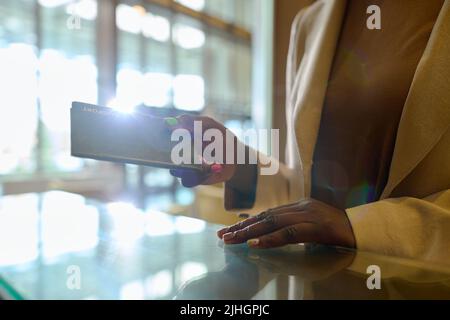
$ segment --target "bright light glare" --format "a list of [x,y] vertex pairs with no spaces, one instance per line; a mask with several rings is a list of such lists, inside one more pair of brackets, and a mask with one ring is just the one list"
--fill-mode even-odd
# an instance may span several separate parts
[[119,29],[123,31],[131,33],[136,34],[140,33],[141,29],[141,18],[142,16],[140,11],[130,6],[122,4],[119,4],[116,8],[116,24]]
[[99,214],[97,208],[85,204],[82,196],[55,191],[45,194],[42,206],[42,227],[43,253],[46,258],[50,258],[58,256],[64,253],[82,251],[90,249],[94,247],[98,244]]
[[120,299],[123,300],[140,300],[144,299],[145,295],[144,285],[141,281],[135,280],[137,281],[132,281],[125,284],[121,287],[120,292]]
[[200,11],[204,9],[205,5],[205,0],[175,0],[181,4],[194,10]]
[[204,221],[187,217],[182,217],[182,216],[176,218],[175,223],[176,229],[178,233],[185,234],[199,233],[201,232],[205,229],[206,225]]
[[70,15],[76,15],[83,19],[88,20],[95,20],[97,16],[97,2],[93,0],[79,0],[79,1],[72,3],[68,4],[66,7],[66,13]]
[[117,74],[117,83],[116,98],[111,103],[111,107],[123,112],[131,112],[137,106],[143,103],[143,96],[142,92],[145,90],[144,79],[143,74],[139,71],[127,68],[119,70]]
[[188,26],[181,24],[176,24],[174,27],[174,42],[181,47],[185,49],[192,49],[199,48],[203,46],[205,42],[205,35],[203,31],[193,27]]
[[193,111],[197,111],[201,110],[204,106],[204,93],[205,89],[204,85],[204,81],[202,77],[197,75],[185,75],[181,74],[176,76],[173,83],[174,95],[174,104],[176,108],[180,109]]
[[39,88],[42,110],[42,119],[46,126],[53,131],[62,132],[66,132],[70,126],[70,115],[69,111],[72,101],[82,101],[88,103],[97,103],[97,68],[93,61],[93,57],[87,56],[80,56],[73,58],[68,58],[62,53],[58,51],[50,49],[45,49],[42,53],[39,63],[40,75]]
[[38,205],[38,198],[36,194],[27,194],[12,197],[0,199],[1,214],[0,215],[0,266],[5,266],[25,263],[32,261],[38,257],[38,222],[39,217],[36,209]]
[[149,211],[146,215],[145,231],[147,235],[152,236],[161,236],[170,235],[175,233],[175,227],[173,222],[173,218],[163,213],[155,211]]
[[172,75],[164,73],[149,73],[151,72],[145,74],[144,79],[145,83],[145,87],[143,91],[144,103],[149,106],[160,107],[166,106],[170,101],[170,94],[172,85],[173,77]]
[[130,203],[120,202],[116,202],[114,203],[110,203],[106,205],[109,215],[111,216],[113,223],[113,229],[111,235],[115,238],[123,242],[133,242],[137,240],[143,236],[144,232],[144,224],[143,215],[141,211],[140,211]]
[[187,282],[193,278],[197,277],[204,274],[208,271],[206,265],[202,263],[190,261],[190,262],[183,263],[179,268],[180,279],[181,283]]
[[148,13],[142,19],[142,31],[145,37],[149,37],[161,42],[165,42],[169,40],[170,36],[170,23],[166,18]]
[[172,87],[173,77],[172,75],[164,73],[157,73],[149,72],[144,75],[140,72],[132,69],[124,68],[119,71],[117,75],[117,86],[116,97],[109,102],[108,106],[122,112],[128,113],[133,111],[135,107],[144,103],[145,105],[157,107],[163,107],[169,104],[170,100],[170,95]]
[[70,136],[68,133],[70,126],[70,107],[72,101],[80,101],[97,104],[97,68],[94,62],[94,57],[86,55],[68,58],[63,52],[51,49],[43,49],[39,61],[39,95],[41,104],[42,120],[48,130],[53,161],[59,169],[66,170],[77,170],[81,168],[83,163],[82,159],[70,157]]
[[172,286],[173,280],[172,273],[168,270],[164,270],[159,272],[152,276],[148,277],[145,281],[145,290],[147,294],[147,298],[151,299],[164,297],[170,294],[172,290]]
[[37,110],[36,106],[37,94],[37,69],[38,61],[33,47],[25,44],[12,44],[7,47],[0,49],[0,100],[2,104],[0,108],[0,174],[7,173],[19,168],[30,168],[32,161],[31,155],[35,141],[35,135],[37,127]]
[[120,112],[128,114],[130,114],[134,112],[135,108],[134,106],[127,105],[127,102],[125,101],[120,101],[120,100],[116,98],[112,98],[112,99],[108,101],[107,106],[108,107]]

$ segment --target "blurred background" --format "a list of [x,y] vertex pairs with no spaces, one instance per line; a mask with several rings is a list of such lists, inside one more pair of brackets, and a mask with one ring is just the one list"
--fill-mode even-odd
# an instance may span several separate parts
[[[146,106],[159,116],[172,116],[184,113],[204,114],[216,118],[236,133],[245,128],[279,128],[283,146],[285,125],[284,98],[285,65],[291,22],[295,14],[313,0],[0,0],[0,291],[6,282],[29,298],[172,298],[179,286],[192,278],[224,267],[224,254],[211,239],[217,231],[202,221],[183,216],[190,216],[217,223],[229,224],[237,218],[223,209],[223,190],[221,185],[185,189],[165,170],[70,157],[69,111],[73,100],[126,110]],[[66,265],[76,265],[83,269],[83,290],[66,290]],[[271,298],[276,292],[276,283],[268,287]]]
[[[186,113],[204,114],[216,118],[238,134],[241,129],[283,127],[284,61],[292,16],[309,1],[232,0],[1,0],[0,5],[0,194],[5,195],[52,190],[63,190],[106,201],[121,200],[132,202],[138,207],[191,215],[224,223],[228,221],[227,215],[222,219],[218,212],[223,210],[221,186],[201,187],[192,190],[184,188],[165,170],[132,165],[122,165],[70,157],[70,137],[69,112],[72,100],[108,106],[126,111],[138,106],[148,106],[157,115],[165,116]],[[280,106],[274,113],[273,104]]]

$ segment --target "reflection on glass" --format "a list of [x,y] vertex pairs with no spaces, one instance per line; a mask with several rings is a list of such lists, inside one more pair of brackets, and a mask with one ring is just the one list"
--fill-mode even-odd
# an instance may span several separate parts
[[[98,211],[95,207],[85,205],[83,197],[76,195],[56,191],[47,193],[42,200],[42,231],[43,253],[44,257],[49,259],[54,258],[65,253],[82,251],[94,248],[98,243],[99,215]],[[64,202],[64,208],[60,205]]]
[[181,233],[182,234],[199,233],[203,231],[205,229],[206,225],[204,221],[181,216],[175,218],[175,224],[177,232]]
[[145,291],[143,282],[138,280],[136,280],[138,281],[133,281],[125,284],[121,287],[120,292],[119,298],[122,300],[140,300],[144,299],[145,295]]
[[198,262],[191,261],[183,263],[181,266],[178,267],[179,280],[180,278],[181,283],[185,283],[187,281],[206,273],[208,270],[205,264]]
[[166,236],[175,233],[175,227],[173,221],[173,217],[168,216],[163,213],[156,211],[151,211],[147,212],[145,219],[146,222],[145,227],[145,233],[149,236]]
[[4,197],[0,201],[0,266],[5,266],[19,264],[23,264],[35,260],[38,256],[38,216],[36,209],[38,202],[38,198],[36,194],[19,195],[13,198]]
[[106,205],[107,210],[109,215],[112,219],[112,227],[111,236],[116,239],[122,242],[128,242],[132,243],[142,237],[144,233],[144,217],[141,211],[136,208],[132,204],[123,202],[116,202],[114,203],[110,203]]
[[162,298],[168,296],[172,292],[173,288],[173,278],[172,273],[168,270],[162,270],[151,276],[145,279],[145,284],[146,298],[151,299]]

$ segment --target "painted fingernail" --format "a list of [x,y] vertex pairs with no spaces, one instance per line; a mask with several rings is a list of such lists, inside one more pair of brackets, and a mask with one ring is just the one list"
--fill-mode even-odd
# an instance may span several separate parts
[[235,233],[234,232],[230,232],[223,235],[223,240],[227,241],[233,239],[235,237]]
[[166,124],[170,126],[174,126],[178,124],[178,120],[176,118],[172,117],[166,117],[165,120]]
[[258,245],[260,242],[260,240],[256,238],[257,239],[251,239],[247,241],[248,246],[253,247],[259,246]]
[[215,173],[219,173],[222,172],[223,167],[222,166],[221,164],[214,164],[212,165],[211,166],[211,172]]

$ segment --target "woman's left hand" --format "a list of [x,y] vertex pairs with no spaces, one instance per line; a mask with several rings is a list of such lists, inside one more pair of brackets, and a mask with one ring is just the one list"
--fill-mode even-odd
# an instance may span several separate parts
[[300,243],[314,243],[354,248],[355,246],[355,240],[353,232],[345,211],[337,209],[322,202],[312,199],[305,199],[294,203],[267,210],[253,217],[247,219],[236,224],[218,231],[218,236],[224,240],[225,244],[234,244],[247,242],[250,247],[259,248],[269,248],[282,246],[287,244]]

